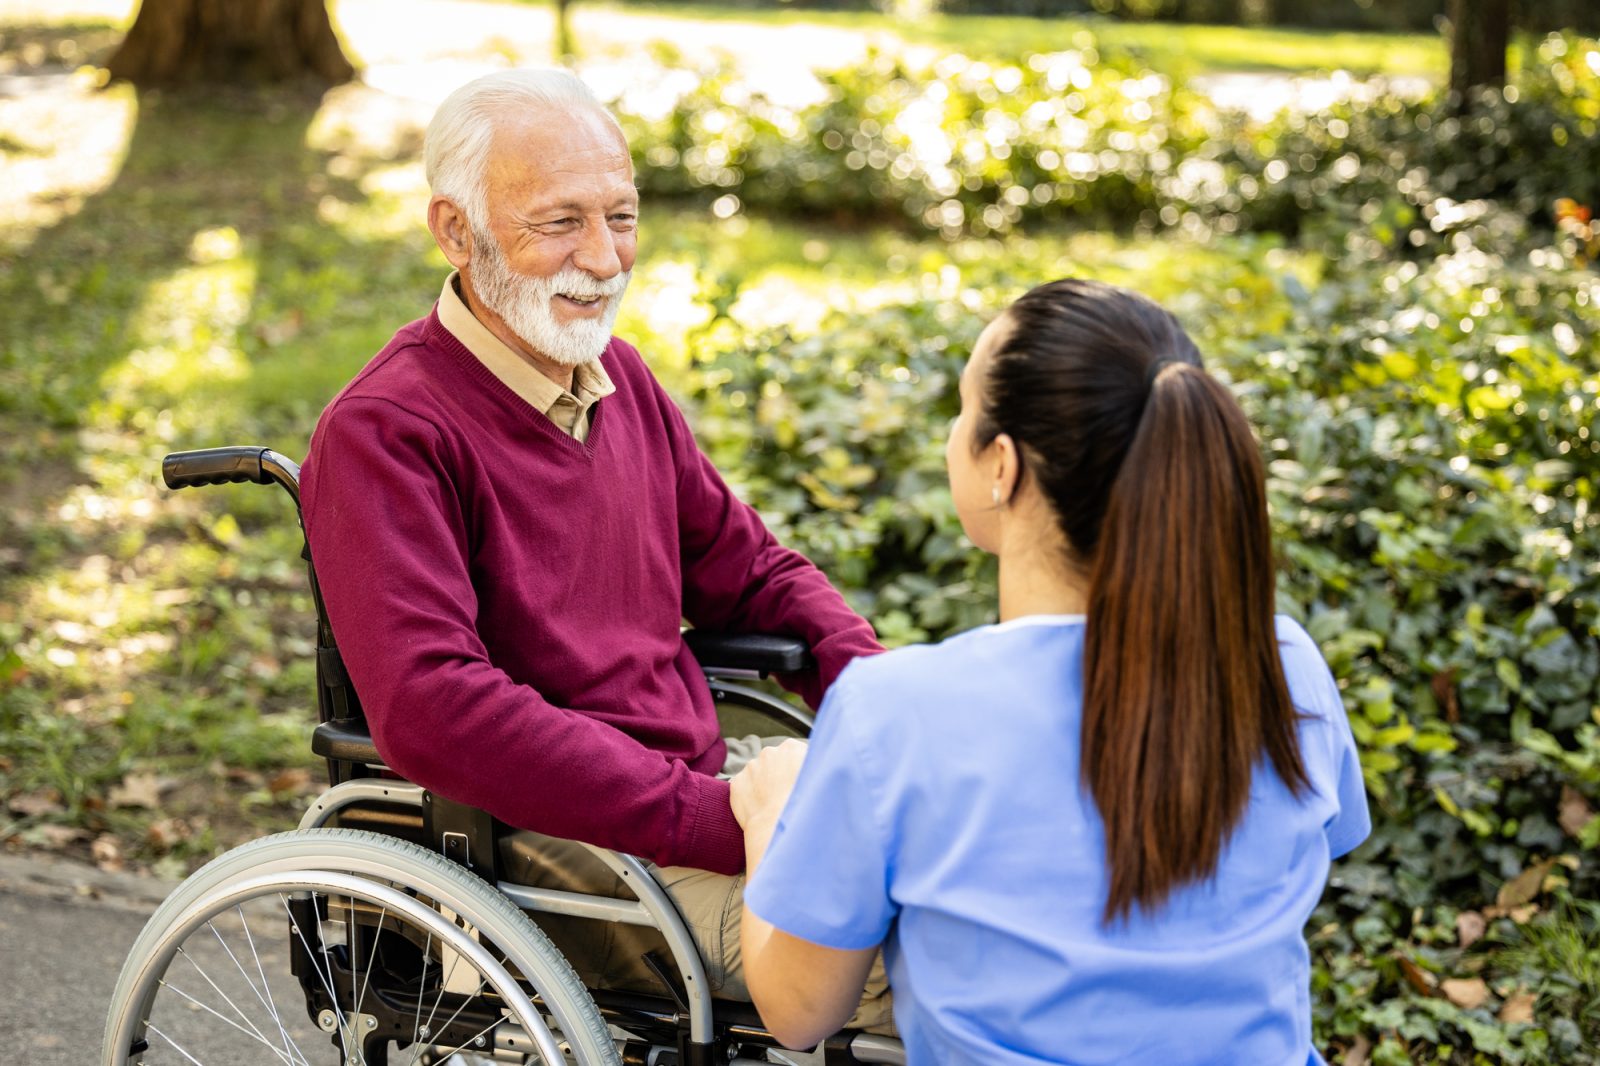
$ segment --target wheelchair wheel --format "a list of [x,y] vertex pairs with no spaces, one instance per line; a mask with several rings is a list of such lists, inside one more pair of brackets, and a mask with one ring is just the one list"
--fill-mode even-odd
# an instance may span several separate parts
[[616,1066],[621,1062],[606,1024],[568,963],[520,909],[468,870],[411,843],[363,831],[318,829],[283,833],[234,849],[194,874],[163,903],[134,944],[112,996],[102,1056],[104,1066],[265,1063],[292,1066],[500,1062]]

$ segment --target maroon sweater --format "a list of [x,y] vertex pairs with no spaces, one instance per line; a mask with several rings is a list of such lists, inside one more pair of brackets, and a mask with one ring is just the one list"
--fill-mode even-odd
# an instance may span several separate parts
[[851,658],[881,650],[870,629],[808,561],[775,542],[754,511],[734,496],[699,450],[684,419],[632,347],[614,337],[602,358],[617,391],[598,403],[585,444],[563,433],[509,389],[441,326],[435,313],[404,328],[329,405],[317,427],[303,474],[304,525],[335,633],[379,751],[392,770],[443,796],[486,810],[508,824],[630,852],[656,862],[736,874],[743,866],[742,834],[730,810],[728,784],[715,778],[726,756],[708,686],[679,632],[681,618],[708,629],[793,634],[809,641],[820,667],[815,674],[782,679],[813,706]]

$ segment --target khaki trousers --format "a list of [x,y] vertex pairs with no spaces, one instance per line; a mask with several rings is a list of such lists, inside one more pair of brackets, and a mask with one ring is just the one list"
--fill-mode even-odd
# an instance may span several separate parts
[[[730,876],[684,867],[649,866],[679,910],[701,954],[711,992],[714,998],[748,1002],[740,944],[744,875]],[[535,913],[534,919],[569,959],[581,979],[592,987],[660,994],[665,990],[643,957],[652,951],[670,969],[671,953],[657,930],[614,922]],[[505,877],[532,886],[626,899],[633,897],[623,881],[581,844],[520,830],[503,841],[500,855]],[[892,1000],[880,954],[874,961],[862,1000],[846,1027],[894,1036]],[[728,739],[729,754],[721,776],[732,777],[763,748],[786,739],[750,737]]]

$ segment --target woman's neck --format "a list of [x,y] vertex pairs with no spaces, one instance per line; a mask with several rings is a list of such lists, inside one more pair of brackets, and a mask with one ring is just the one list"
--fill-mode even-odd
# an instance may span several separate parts
[[1086,614],[1088,602],[1087,583],[1061,559],[1031,546],[1017,551],[1002,550],[999,557],[999,618],[1001,622],[1032,615]]

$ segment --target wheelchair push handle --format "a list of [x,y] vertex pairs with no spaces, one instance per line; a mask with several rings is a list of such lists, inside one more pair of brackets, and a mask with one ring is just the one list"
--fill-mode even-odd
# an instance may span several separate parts
[[269,448],[258,446],[229,446],[170,453],[162,461],[162,475],[165,483],[171,490],[229,483],[281,484],[299,504],[299,465]]

